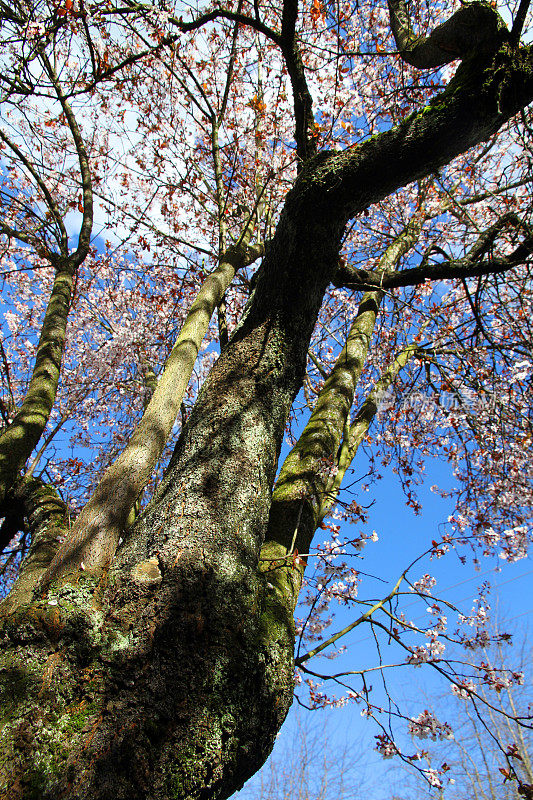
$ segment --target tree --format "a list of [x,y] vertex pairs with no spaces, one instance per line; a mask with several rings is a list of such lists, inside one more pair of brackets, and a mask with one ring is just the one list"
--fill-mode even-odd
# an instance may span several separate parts
[[[531,731],[515,723],[513,718],[527,710],[531,680],[528,653],[522,652],[512,658],[515,670],[524,673],[524,686],[509,685],[496,694],[482,687],[479,692],[487,702],[473,702],[471,697],[448,691],[440,696],[426,696],[424,702],[431,710],[425,709],[425,718],[453,720],[453,737],[439,738],[437,729],[431,730],[422,726],[413,717],[406,732],[412,739],[405,747],[406,752],[422,744],[423,748],[415,770],[396,760],[387,762],[388,786],[384,792],[383,779],[372,767],[373,780],[370,785],[360,786],[367,756],[364,741],[358,741],[343,749],[338,736],[333,738],[322,712],[293,715],[292,726],[284,728],[271,756],[257,775],[238,794],[239,799],[299,796],[305,798],[335,796],[357,797],[363,791],[380,797],[389,795],[397,800],[413,800],[418,797],[479,798],[490,800],[516,800],[522,796],[527,797],[532,783],[531,748]],[[509,658],[509,641],[501,642],[483,653],[484,660],[494,668],[498,666],[503,669]],[[442,786],[429,791],[425,773],[436,766],[444,776]],[[423,690],[421,684],[415,683],[413,694],[420,696]],[[493,703],[501,713],[496,713],[490,707]]]
[[[514,800],[531,795],[533,783],[533,772],[531,760],[531,731],[515,723],[513,719],[521,708],[522,713],[527,710],[529,699],[527,688],[530,683],[530,661],[528,652],[523,651],[513,658],[516,668],[525,674],[524,686],[510,685],[501,688],[496,696],[487,697],[486,690],[482,689],[481,694],[489,703],[472,703],[470,699],[457,693],[455,697],[439,698],[437,712],[434,706],[431,713],[436,716],[446,715],[455,719],[454,736],[444,742],[436,743],[436,736],[425,735],[425,749],[424,760],[429,764],[445,764],[447,773],[450,777],[445,792],[442,788],[437,790],[440,795],[460,798],[467,797]],[[400,798],[420,796],[421,792],[427,797],[427,785],[419,780],[409,781],[406,788],[406,771],[402,769]],[[509,645],[501,642],[484,653],[484,660],[490,667],[501,666],[508,660],[509,654],[502,651]],[[415,729],[411,731],[416,738],[419,732]]]
[[[431,390],[452,392],[463,401],[437,419],[410,404],[382,419],[375,457],[396,459],[410,504],[416,507],[415,487],[424,455],[440,453],[453,464],[460,482],[453,532],[430,546],[435,556],[464,541],[514,560],[525,552],[531,488],[526,448],[532,431],[522,412],[531,390],[529,260],[533,243],[528,192],[530,117],[525,109],[533,97],[533,55],[520,41],[529,3],[522,2],[509,29],[494,8],[475,2],[456,11],[413,9],[417,24],[433,30],[426,37],[413,34],[404,4],[393,0],[388,7],[397,54],[387,52],[388,15],[376,6],[285,2],[281,8],[238,2],[197,8],[66,1],[2,6],[4,46],[1,82],[6,111],[3,131],[2,222],[6,299],[0,468],[2,535],[7,561],[25,556],[14,584],[2,605],[2,791],[6,797],[122,798],[227,797],[262,765],[293,699],[294,610],[315,530],[330,526],[333,542],[317,554],[325,575],[317,597],[353,602],[358,578],[353,567],[337,567],[338,586],[329,581],[338,552],[338,520],[365,516],[356,501],[335,507],[342,480],[391,386],[404,395],[426,381]],[[367,603],[360,620],[383,628],[401,644],[411,633],[429,637],[428,646],[405,644],[409,664],[438,660],[444,622],[418,633],[399,615],[389,627],[376,620],[400,594],[406,571],[391,593]],[[284,431],[301,389],[313,412],[276,478]],[[162,479],[156,470],[181,408],[180,432]],[[106,243],[94,241],[96,224],[117,232]],[[76,451],[54,450],[64,428]],[[323,648],[324,642],[296,660],[301,668]],[[411,585],[423,599],[431,586],[426,578]],[[83,460],[86,446],[97,447],[97,457]],[[208,327],[217,308],[217,333]]]
[[304,712],[295,716],[290,730],[284,728],[272,754],[254,780],[247,784],[237,797],[244,800],[297,797],[303,800],[326,800],[331,797],[352,800],[368,789],[370,782],[361,780],[365,757],[363,748],[354,753],[354,748],[332,741],[335,731],[331,724],[331,719],[325,719],[320,711],[320,719],[313,719],[311,714]]

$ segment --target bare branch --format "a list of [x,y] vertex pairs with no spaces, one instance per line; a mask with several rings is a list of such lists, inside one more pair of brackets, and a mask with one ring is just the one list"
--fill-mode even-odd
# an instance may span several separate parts
[[531,1],[532,0],[521,0],[518,11],[514,20],[511,31],[511,40],[516,43],[519,41],[524,25]]
[[449,259],[437,264],[428,264],[425,259],[420,266],[390,274],[377,271],[370,271],[359,269],[351,269],[347,264],[340,267],[333,281],[334,286],[359,289],[378,288],[388,289],[418,285],[428,280],[457,280],[505,272],[525,262],[533,252],[533,235],[526,226],[528,234],[517,248],[507,256],[495,257],[491,255],[485,260],[481,260],[482,256],[488,252],[494,243],[499,232],[506,226],[524,227],[523,223],[513,214],[506,214],[480,235],[465,257],[458,259]]
[[78,157],[81,176],[81,184],[83,199],[83,211],[82,224],[80,230],[77,249],[69,258],[71,266],[74,270],[83,262],[89,251],[93,220],[93,204],[92,183],[88,155],[80,129],[71,107],[64,94],[55,71],[48,58],[42,53],[43,63],[52,83],[70,129]]
[[508,31],[499,14],[485,3],[475,2],[464,5],[445,22],[435,28],[428,37],[417,36],[412,30],[405,0],[389,0],[388,4],[392,31],[402,60],[419,69],[429,69],[441,66],[479,51],[495,51],[508,35]]
[[[248,26],[262,34],[279,45],[280,43],[280,35],[256,18],[249,17],[241,13],[234,12],[221,8],[220,7],[201,15],[194,20],[185,23],[182,18],[171,17],[169,21],[181,30],[179,31],[186,32],[196,30],[218,19],[225,19]],[[128,2],[126,7],[112,10],[102,13],[123,14],[139,13],[144,14],[154,12],[154,7],[148,4],[144,4],[136,2]]]
[[336,642],[340,638],[344,636],[356,627],[370,619],[375,612],[380,609],[394,597],[398,592],[400,586],[405,577],[404,571],[391,591],[387,596],[373,604],[368,610],[353,622],[324,641],[319,645],[304,655],[295,659],[295,665],[299,666],[328,647]]
[[[52,215],[58,227],[60,236],[60,247],[62,255],[66,257],[68,254],[68,238],[64,224],[56,202],[52,196],[45,182],[34,167],[29,160],[16,144],[2,131],[0,131],[0,138],[12,151],[30,174],[39,188]],[[39,249],[45,249],[43,245],[39,243]]]
[[307,83],[304,66],[302,61],[295,30],[298,7],[298,0],[285,0],[283,7],[282,30],[280,44],[291,82],[293,96],[295,119],[295,137],[299,167],[317,153],[316,139],[313,135],[314,118],[312,98]]

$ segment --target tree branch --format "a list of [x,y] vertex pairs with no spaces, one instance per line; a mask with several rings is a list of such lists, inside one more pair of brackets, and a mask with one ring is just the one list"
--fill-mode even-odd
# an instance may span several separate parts
[[521,0],[518,11],[512,25],[511,34],[511,40],[517,44],[520,38],[531,1],[532,0]]
[[28,554],[23,562],[17,579],[9,595],[1,604],[2,614],[11,614],[21,606],[30,603],[33,598],[33,591],[52,558],[68,528],[68,508],[53,487],[36,478],[24,479],[14,488],[12,500],[20,505],[20,509],[27,521],[31,535],[31,542]]
[[316,138],[314,134],[314,124],[313,103],[305,75],[305,71],[297,41],[296,32],[296,25],[298,9],[298,0],[285,0],[283,7],[282,24],[282,31],[280,39],[280,45],[286,64],[292,87],[295,118],[295,136],[299,169],[309,159],[317,154]]
[[446,21],[434,29],[428,37],[417,36],[411,28],[405,0],[388,0],[391,28],[402,60],[419,69],[429,69],[439,67],[458,59],[462,59],[474,52],[487,51],[495,51],[509,35],[507,29],[500,16],[494,9],[482,2],[473,2],[463,6]]
[[38,442],[47,423],[56,395],[66,335],[66,328],[74,281],[74,274],[67,260],[67,265],[61,263],[57,271],[44,319],[38,345],[34,369],[24,400],[12,421],[0,434],[0,503],[14,481]]
[[339,639],[364,622],[368,621],[376,611],[384,607],[386,603],[390,602],[397,593],[401,584],[405,577],[406,571],[401,574],[401,575],[394,587],[388,595],[375,603],[363,614],[353,622],[324,641],[319,645],[304,655],[295,659],[295,666],[299,666],[328,647],[333,644]]
[[[256,18],[250,17],[244,14],[234,12],[221,8],[217,8],[203,14],[189,22],[184,22],[182,18],[170,17],[169,21],[183,32],[197,30],[205,25],[218,19],[225,19],[248,26],[262,34],[280,46],[280,35]],[[124,14],[139,13],[143,14],[157,12],[158,9],[152,5],[135,2],[131,2],[124,8],[113,9],[112,11],[103,11],[102,14]]]
[[132,507],[149,480],[160,458],[175,421],[193,370],[200,346],[207,331],[212,314],[238,270],[257,258],[257,246],[248,246],[253,228],[251,217],[238,242],[222,256],[218,265],[206,279],[192,305],[142,418],[123,451],[104,473],[91,497],[78,517],[67,539],[59,549],[42,580],[43,587],[71,573],[78,573],[81,563],[86,574],[100,575],[108,570]]
[[378,271],[370,271],[359,269],[352,269],[347,265],[343,265],[336,274],[332,282],[335,286],[356,289],[378,288],[389,289],[418,285],[428,280],[457,280],[505,272],[525,262],[533,252],[533,233],[527,236],[515,250],[507,256],[491,257],[481,262],[480,257],[488,251],[493,244],[498,233],[506,226],[511,224],[516,227],[522,227],[523,223],[513,214],[506,214],[481,234],[466,256],[459,259],[450,259],[437,264],[424,263],[417,267],[390,274]]
[[71,269],[76,270],[86,257],[89,251],[93,220],[93,204],[92,183],[88,155],[81,132],[74,114],[63,92],[54,68],[43,52],[42,57],[45,68],[52,83],[66,119],[74,142],[79,161],[81,180],[81,186],[83,198],[83,211],[82,222],[78,238],[78,245],[75,252],[68,257]]
[[[56,202],[52,196],[45,182],[38,172],[18,146],[2,131],[0,131],[0,138],[12,151],[30,174],[39,188],[50,211],[58,227],[60,236],[59,243],[61,252],[63,256],[68,256],[68,239],[65,227]],[[44,245],[40,246],[44,249]]]
[[495,54],[483,54],[462,63],[448,86],[425,107],[393,128],[339,153],[329,152],[319,153],[301,173],[287,199],[287,213],[312,215],[348,221],[398,188],[435,172],[465,150],[488,139],[533,98],[533,48],[529,46],[512,49],[505,45]]

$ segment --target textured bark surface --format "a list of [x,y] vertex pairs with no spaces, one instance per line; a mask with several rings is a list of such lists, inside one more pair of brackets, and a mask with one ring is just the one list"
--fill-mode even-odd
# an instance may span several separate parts
[[68,510],[56,490],[38,479],[26,477],[13,487],[9,494],[0,513],[8,519],[10,506],[27,521],[28,530],[31,531],[31,544],[22,569],[19,573],[16,581],[8,596],[0,604],[0,617],[11,614],[18,608],[31,603],[34,589],[54,555],[62,538],[66,535],[68,528]]
[[444,65],[458,58],[462,58],[470,54],[474,48],[478,51],[493,51],[504,41],[509,38],[509,33],[502,19],[495,9],[481,2],[472,2],[460,8],[445,22],[434,29],[428,37],[418,36],[411,29],[405,2],[401,0],[389,0],[389,9],[392,29],[399,52],[404,60],[417,68],[426,69]]
[[239,247],[230,251],[203,284],[189,311],[176,342],[168,358],[142,419],[125,448],[105,472],[89,500],[76,520],[73,530],[58,550],[43,580],[47,582],[56,581],[71,572],[77,573],[80,562],[84,563],[86,573],[98,576],[108,570],[131,509],[153,474],[172,429],[190,379],[199,350],[215,308],[233,279],[238,268],[242,267],[246,260],[250,235],[247,230]]
[[[234,581],[217,575],[208,562],[191,556],[161,583],[156,580],[157,565],[147,563],[116,595],[108,594],[99,608],[92,586],[66,587],[35,606],[23,622],[14,618],[1,634],[4,655],[11,650],[11,666],[2,667],[2,718],[4,746],[2,756],[2,798],[146,798],[230,796],[265,760],[292,699],[292,634],[290,618],[277,618],[265,596],[263,580],[241,574]],[[104,611],[112,601],[117,611]]]
[[[333,485],[329,478],[329,467],[341,468],[340,456],[348,444],[349,434],[347,427],[355,390],[367,356],[383,293],[378,290],[364,293],[344,345],[334,366],[324,383],[309,419],[297,442],[285,460],[278,476],[272,498],[266,541],[263,551],[264,558],[272,558],[274,553],[308,552],[317,527],[325,513],[324,509],[334,504],[336,494],[328,496]],[[413,218],[405,229],[387,249],[380,262],[380,269],[386,275],[395,271],[399,259],[414,246],[422,223]]]

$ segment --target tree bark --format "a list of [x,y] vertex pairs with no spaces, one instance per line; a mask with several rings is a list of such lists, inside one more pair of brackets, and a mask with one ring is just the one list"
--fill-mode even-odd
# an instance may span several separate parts
[[153,474],[171,432],[191,376],[201,344],[206,334],[213,311],[233,279],[237,270],[246,263],[247,256],[253,260],[258,248],[248,248],[251,231],[250,225],[245,232],[241,243],[226,253],[217,267],[206,279],[192,304],[176,342],[166,362],[144,414],[123,451],[105,472],[43,577],[43,583],[66,579],[70,571],[77,573],[82,562],[86,573],[99,577],[108,570],[132,508]]
[[[22,680],[28,690],[9,727],[12,745],[3,764],[5,787],[16,783],[16,775],[34,775],[42,797],[103,798],[224,797],[235,791],[265,760],[293,698],[293,612],[295,595],[279,598],[257,566],[287,413],[303,376],[307,346],[325,288],[336,266],[342,226],[284,215],[243,322],[211,373],[179,441],[168,474],[158,494],[118,554],[106,589],[89,579],[51,591],[26,614],[12,614],[4,626],[4,654],[11,650],[4,681],[11,675],[11,700]],[[30,753],[19,747],[22,728],[37,740]],[[37,750],[48,757],[35,768],[29,760]],[[51,746],[58,736],[58,730],[70,732],[68,742],[60,734],[54,757]],[[296,291],[290,294],[295,274],[303,277]],[[83,717],[73,738],[74,714]],[[24,652],[23,673],[13,666]],[[39,697],[38,720],[31,714]],[[23,783],[20,797],[27,796],[27,785]],[[128,752],[137,754],[132,765]]]
[[15,583],[8,596],[0,604],[0,616],[12,614],[17,608],[26,606],[32,602],[34,589],[54,555],[62,539],[68,531],[68,512],[67,507],[54,488],[46,484],[42,480],[26,477],[14,486],[7,496],[5,506],[11,505],[21,517],[27,519],[27,526],[31,534],[31,545]]

